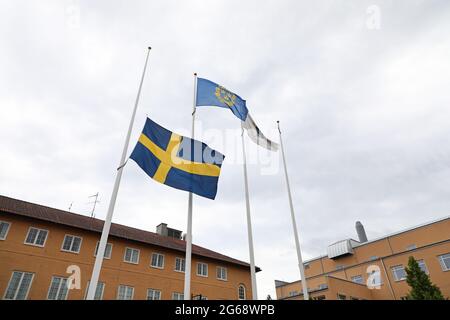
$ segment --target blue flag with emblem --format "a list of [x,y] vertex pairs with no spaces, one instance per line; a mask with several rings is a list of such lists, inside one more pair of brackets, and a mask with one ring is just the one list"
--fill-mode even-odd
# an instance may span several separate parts
[[223,87],[209,80],[201,78],[197,78],[197,83],[196,106],[215,106],[230,109],[236,117],[238,117],[242,122],[242,126],[247,132],[250,139],[260,146],[272,151],[278,151],[278,144],[268,139],[260,130],[250,115],[246,106],[246,101],[237,95]]
[[196,106],[215,106],[230,109],[234,115],[243,121],[247,119],[248,110],[246,106],[246,101],[242,99],[242,98],[223,87],[209,80],[201,78],[197,78],[197,87]]
[[178,189],[188,191],[210,199],[215,199],[218,181],[224,156],[223,154],[208,147],[205,143],[173,133],[147,118],[145,125],[138,142],[130,157],[151,177],[155,180],[159,182]]

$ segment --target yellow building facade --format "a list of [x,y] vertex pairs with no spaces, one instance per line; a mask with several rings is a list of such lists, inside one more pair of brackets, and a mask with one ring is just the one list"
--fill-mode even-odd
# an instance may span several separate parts
[[[0,293],[4,299],[84,299],[95,259],[96,250],[103,225],[101,220],[6,197],[0,195]],[[159,225],[155,233],[116,224],[112,225],[95,299],[158,299],[169,300],[183,299],[185,264],[184,260],[186,243],[181,238],[181,232],[170,228],[163,224]],[[246,299],[252,296],[249,264],[193,244],[191,292],[191,299]],[[68,289],[67,281],[75,287],[78,282],[79,288]]]
[[[445,297],[450,297],[450,217],[441,219],[376,239],[368,242],[361,224],[359,224],[362,235],[358,241],[351,239],[343,240],[328,246],[327,254],[304,262],[305,274],[309,294],[311,299],[342,300],[356,299],[375,300],[395,300],[404,299],[411,288],[407,285],[405,268],[411,255],[419,262],[419,266],[428,274],[432,282],[438,286]],[[289,282],[275,281],[277,298],[285,300],[301,300],[303,297],[301,281]]]

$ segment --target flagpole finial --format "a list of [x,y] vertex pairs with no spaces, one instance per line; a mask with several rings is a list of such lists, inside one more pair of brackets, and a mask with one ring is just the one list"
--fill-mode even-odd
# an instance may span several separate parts
[[194,76],[197,76],[197,73],[195,71]]
[[280,126],[280,122],[281,121],[277,120],[277,124],[279,133],[281,134]]
[[149,46],[148,49],[149,50],[153,49]]

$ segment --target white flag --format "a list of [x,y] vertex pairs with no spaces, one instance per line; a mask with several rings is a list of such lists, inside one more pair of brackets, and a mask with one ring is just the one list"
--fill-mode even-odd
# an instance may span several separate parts
[[250,114],[247,114],[246,120],[242,122],[242,127],[246,129],[249,137],[257,144],[271,151],[277,151],[278,149],[278,144],[272,141],[265,137],[261,131],[259,129],[252,118],[251,118]]

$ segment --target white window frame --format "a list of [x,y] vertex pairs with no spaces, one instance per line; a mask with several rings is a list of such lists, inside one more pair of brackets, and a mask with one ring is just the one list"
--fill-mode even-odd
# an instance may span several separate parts
[[417,245],[415,244],[409,244],[406,248],[407,251],[411,251],[412,250],[417,249]]
[[[134,298],[134,287],[126,285],[119,285],[118,287],[116,300],[133,300]],[[125,287],[125,292],[124,297],[125,295],[126,297],[127,289],[131,288],[132,289],[131,298],[132,299],[119,299],[120,293],[120,289],[121,287]]]
[[446,253],[438,256],[439,262],[441,266],[442,271],[447,272],[445,271],[450,271],[450,267],[447,267],[444,261],[444,259],[446,260],[450,260],[450,253]]
[[[238,289],[238,300],[245,300],[247,299],[247,295],[246,288],[243,284],[239,284]],[[241,291],[240,293],[241,287],[243,290],[243,296],[245,297],[241,298],[241,293],[240,295]]]
[[60,293],[60,291],[63,285],[63,281],[62,280],[66,279],[66,281],[65,285],[67,288],[67,290],[65,296],[63,300],[67,300],[69,293],[70,290],[69,289],[67,286],[68,278],[60,276],[52,276],[47,295],[46,299],[49,300],[60,300],[58,299],[49,299],[49,295],[51,290],[54,278],[60,278],[61,280],[56,293],[56,297],[58,297]]
[[[17,295],[21,286],[25,273],[32,274],[32,279],[31,277],[30,283],[27,289],[25,296],[23,300],[27,300],[34,278],[35,273],[30,272],[14,270],[11,274],[11,276],[7,286],[4,293],[3,299],[5,300],[17,300]],[[12,278],[13,280],[14,273],[21,273],[21,277],[18,285],[16,290],[14,294],[14,298],[12,299],[7,299],[6,296],[6,295],[11,284]]]
[[[97,287],[94,296],[94,300],[103,300],[104,291],[105,285],[105,283],[103,282],[98,281],[97,283]],[[101,293],[99,299],[96,298],[97,290],[99,285],[102,285],[101,289]],[[87,284],[84,299],[86,300],[89,289],[90,281],[87,282]]]
[[[419,259],[421,260],[417,260],[417,262],[419,266],[419,268],[423,271],[428,275],[429,275],[429,271],[424,259]],[[423,265],[425,270],[424,271],[421,267],[421,263]]]
[[[165,263],[165,255],[157,252],[152,252],[152,254],[150,258],[150,266],[153,268],[160,269],[164,269]],[[155,265],[151,264],[153,263],[153,256],[156,255],[157,257],[156,262],[158,263],[162,256],[162,266]]]
[[[124,253],[123,262],[137,265],[138,263],[139,265],[140,255],[140,249],[130,248],[132,247],[125,247]],[[127,261],[126,258],[126,254],[128,249],[129,249],[133,251],[137,251],[137,261],[135,262],[131,261]],[[131,259],[133,256],[134,255],[131,255]]]
[[[105,254],[107,253],[107,249],[109,245],[111,249],[110,248],[109,256],[104,256],[104,259],[111,259],[113,247],[113,244],[111,243],[107,243],[106,247],[105,248]],[[99,245],[99,241],[98,241],[95,248],[94,253],[94,257],[98,256],[97,255]]]
[[[201,262],[197,262],[197,268],[196,272],[197,276],[206,277],[208,277],[208,264],[206,263]],[[206,275],[202,274],[199,274],[199,267],[200,265],[205,266],[206,266]],[[203,272],[203,267],[202,270]]]
[[[65,234],[61,247],[61,251],[70,253],[79,254],[80,252],[83,240],[83,238],[79,236],[77,236],[70,234]],[[74,240],[75,238],[79,238],[80,239],[80,243],[78,249],[78,251],[75,251],[71,250],[73,246]],[[64,249],[64,245],[66,240],[66,237],[72,237],[72,240],[70,246],[71,249]]]
[[[172,294],[172,300],[184,300],[184,293],[174,292]],[[177,299],[174,298],[177,296]]]
[[[396,282],[405,281],[406,279],[406,271],[404,266],[402,265],[398,265],[391,267],[391,270],[393,277]],[[397,277],[396,271],[402,269],[403,269],[404,275],[405,273],[404,277],[400,278]]]
[[6,224],[7,226],[7,228],[4,236],[2,237],[0,237],[0,240],[6,240],[7,236],[11,226],[11,222],[0,220],[0,224]]
[[[162,291],[157,289],[149,288],[147,290],[147,300],[157,300],[161,300],[162,295]],[[158,299],[154,299],[154,294],[157,293],[159,294],[159,298]],[[152,294],[151,299],[149,299],[150,295],[150,292],[152,292]]]
[[[185,273],[185,270],[186,265],[185,260],[185,259],[180,257],[176,257],[175,260],[174,271],[176,272]],[[184,264],[184,268],[180,268],[183,269],[184,269],[184,270],[178,270],[177,267],[177,260],[181,261],[180,262],[179,265],[182,267]]]
[[[351,277],[351,281],[354,283],[360,284],[364,284],[364,279],[363,275],[359,274],[361,275],[356,275]],[[359,281],[355,281],[355,279],[361,279],[360,283]]]
[[[226,267],[218,266],[216,268],[216,278],[221,281],[228,281],[228,271]],[[225,277],[224,278],[220,277],[219,276],[219,270],[224,271],[224,272]],[[223,273],[221,272],[220,271],[220,275],[221,277]]]
[[[45,229],[38,228],[30,226],[27,233],[25,238],[24,240],[24,244],[27,245],[39,247],[44,248],[49,235],[49,230]],[[31,230],[31,229],[35,229],[39,231],[38,232],[34,241],[34,243],[30,243],[26,242],[26,241]],[[43,231],[47,232],[46,235],[44,242],[42,245],[38,244],[35,243],[39,236],[39,234],[42,230]]]

